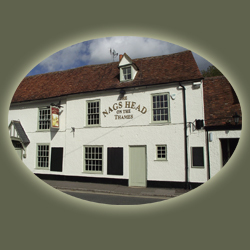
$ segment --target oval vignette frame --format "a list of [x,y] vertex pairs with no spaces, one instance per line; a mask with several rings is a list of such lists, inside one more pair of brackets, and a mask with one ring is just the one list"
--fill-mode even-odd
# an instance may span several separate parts
[[[66,162],[76,162],[76,159],[81,159],[82,163],[76,163],[76,168],[69,174],[86,181],[87,176],[93,178],[90,180],[105,178],[117,183],[127,181],[129,187],[132,179],[133,165],[130,152],[132,146],[147,146],[147,156],[146,177],[146,184],[161,186],[163,182],[170,188],[195,188],[215,175],[230,158],[239,141],[241,128],[241,108],[237,97],[231,85],[224,76],[218,76],[202,79],[198,74],[194,65],[190,73],[190,67],[195,63],[184,65],[182,58],[186,63],[191,61],[190,53],[185,50],[168,56],[155,56],[150,59],[140,59],[132,58],[127,54],[123,54],[122,61],[106,63],[103,69],[101,65],[87,66],[61,72],[44,74],[37,76],[29,76],[25,79],[35,79],[37,90],[31,82],[32,87],[18,94],[19,89],[14,96],[14,102],[10,109],[9,122],[13,144],[16,150],[20,149],[24,164],[39,177],[51,175],[56,177],[65,176],[63,171],[68,168]],[[103,123],[97,124],[97,122],[104,122],[104,127],[110,130],[109,137],[113,132],[114,128],[118,130],[122,126],[123,130],[133,126],[139,128],[138,132],[133,131],[132,137],[137,139],[111,145],[120,133],[116,132],[114,138],[99,137],[95,140],[88,139],[78,142],[79,145],[75,146],[75,135],[81,133],[79,137],[85,135],[84,129],[91,132],[88,136],[93,137],[101,128]],[[97,72],[98,66],[103,74],[100,78],[94,76],[90,79],[98,78],[95,84],[101,80],[104,87],[98,89],[95,96],[92,83],[88,85],[88,90],[77,92],[80,87],[83,75],[89,80],[91,70]],[[122,157],[124,161],[117,172],[112,162],[108,162],[108,155],[115,152],[108,152],[108,148],[123,148]],[[172,148],[178,148],[182,144],[180,162],[184,163],[182,170],[176,172],[172,179],[161,177],[170,173],[172,168],[179,163],[175,160],[171,164],[170,159],[178,158]],[[160,129],[164,128],[158,124],[165,124],[168,128],[173,127],[171,131],[180,131],[168,135],[152,136],[154,128]],[[58,108],[56,118],[60,117],[60,128],[50,128],[52,108]],[[74,88],[74,82],[68,81],[64,84],[62,75],[66,72],[65,77],[69,77],[72,71],[77,72],[81,78],[77,79],[77,74],[73,74],[77,83]],[[73,145],[77,149],[70,159],[63,157],[70,152],[65,152],[66,147],[60,146],[60,141],[62,145]],[[170,66],[176,60],[183,63],[182,71],[189,76],[185,79],[176,68]],[[44,80],[49,76],[56,80],[49,80],[51,89],[47,88],[45,96],[41,91],[44,87]],[[158,66],[164,64],[168,65],[167,71],[172,78],[167,80]],[[145,143],[138,135],[141,131],[150,136],[149,144]],[[36,118],[33,124],[28,124],[31,110]],[[188,147],[184,134],[179,132],[184,129],[188,134],[189,138]],[[106,89],[102,79],[106,77],[111,82]],[[158,77],[151,77],[147,72],[150,65],[152,72]],[[114,59],[117,51],[111,50],[110,56]],[[181,110],[180,117],[175,114],[174,108]],[[21,102],[23,107],[27,104],[27,110],[17,107]],[[36,169],[29,163],[34,161],[34,156],[36,160]],[[204,101],[204,109],[196,105]],[[168,104],[162,103],[161,97],[166,98]],[[33,147],[27,156],[26,147]],[[167,118],[162,118],[162,112],[167,112]],[[236,124],[234,119],[237,114],[240,119]],[[132,75],[125,71],[129,65]],[[86,69],[90,70],[80,74],[79,70]],[[186,155],[188,160],[188,169],[185,165]],[[64,129],[66,133],[62,136],[58,136]],[[179,143],[171,145],[175,138]],[[97,156],[85,156],[93,152]],[[38,138],[34,139],[32,133],[36,133]],[[185,124],[185,109],[188,119]],[[99,114],[95,113],[97,108],[99,104]],[[105,71],[113,74],[105,76]],[[130,81],[126,81],[125,77],[131,77]],[[143,115],[142,108],[148,110]],[[87,124],[93,120],[96,124]],[[126,92],[121,98],[122,90]],[[58,154],[62,160],[57,161]],[[145,83],[154,80],[153,84]],[[64,114],[67,106],[68,114]],[[142,124],[138,121],[143,117]],[[178,71],[178,77],[173,74]],[[53,90],[58,93],[53,96]],[[142,95],[143,91],[149,95]],[[30,96],[37,96],[32,100]],[[51,168],[55,161],[55,168]],[[164,161],[167,168],[163,168]],[[190,55],[183,57],[185,53]],[[167,82],[161,82],[163,78]],[[113,125],[115,121],[119,125]],[[66,95],[70,96],[68,101]],[[71,111],[68,109],[70,103]],[[64,136],[66,139],[62,144]],[[137,85],[132,84],[137,81]],[[159,110],[161,115],[157,115]],[[96,127],[91,125],[101,125]],[[85,117],[81,114],[86,113]],[[153,165],[158,171],[154,170]],[[78,110],[78,106],[82,111]]]

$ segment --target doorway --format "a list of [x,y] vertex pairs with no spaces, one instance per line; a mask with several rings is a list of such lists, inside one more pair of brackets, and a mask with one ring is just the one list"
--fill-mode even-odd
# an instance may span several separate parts
[[220,139],[221,143],[222,151],[222,162],[223,166],[226,164],[234,152],[237,146],[239,139],[240,138],[231,138],[229,139]]
[[22,160],[23,150],[23,149],[22,145],[20,141],[12,140],[12,143],[14,147],[16,152],[21,160]]
[[146,146],[130,146],[129,149],[129,186],[142,187],[146,187],[147,185],[147,171],[146,150]]

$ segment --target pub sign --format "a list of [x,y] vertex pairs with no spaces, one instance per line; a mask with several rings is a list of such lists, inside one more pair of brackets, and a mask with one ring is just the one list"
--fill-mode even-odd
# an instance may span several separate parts
[[59,129],[59,108],[54,106],[50,106],[51,112],[51,128]]

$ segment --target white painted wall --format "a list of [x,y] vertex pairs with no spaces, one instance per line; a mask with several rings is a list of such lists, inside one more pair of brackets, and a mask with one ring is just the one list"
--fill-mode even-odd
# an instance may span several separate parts
[[[37,132],[37,118],[39,106],[48,105],[52,102],[58,102],[58,99],[41,102],[31,102],[27,104],[16,105],[12,105],[9,114],[9,122],[16,119],[20,120],[31,142],[27,148],[27,158],[22,160],[30,170],[36,173],[70,175],[76,176],[109,177],[129,179],[129,145],[147,145],[147,180],[174,181],[185,182],[185,164],[183,101],[183,95],[182,90],[176,83],[163,86],[136,88],[132,88],[126,91],[125,97],[128,100],[118,100],[119,90],[110,92],[98,92],[90,94],[81,94],[68,97],[62,100],[63,109],[60,118],[60,130],[57,132]],[[52,172],[48,170],[35,169],[36,157],[36,143],[50,143],[50,147],[64,147],[63,172]],[[161,93],[165,93],[176,94],[174,99],[170,98],[170,123],[163,123],[157,124],[152,122],[151,102],[152,94]],[[83,173],[83,145],[98,145],[103,146],[103,174],[98,174]],[[198,119],[204,119],[203,97],[202,88],[193,89],[192,84],[186,84],[187,110],[187,121],[191,123]],[[107,147],[123,147],[124,157],[124,176],[119,176],[107,175]],[[93,127],[86,126],[86,109],[87,101],[100,99],[101,109],[101,126]],[[205,134],[204,130],[193,130],[191,126],[188,130],[188,141],[189,149],[193,146],[203,146],[206,153],[206,147]],[[199,169],[191,167],[190,149],[189,152],[189,180],[192,182],[203,182],[207,180],[207,161],[205,157],[205,167]],[[143,113],[130,108],[130,112],[125,115],[133,115],[133,119],[116,119],[116,115],[124,115],[124,113],[117,114],[118,111],[129,110],[125,108],[126,102],[134,102],[133,106],[147,109],[147,112]],[[156,144],[167,144],[167,161],[156,161]],[[110,106],[112,110],[105,118],[102,112],[109,109]],[[118,106],[123,107],[113,110]],[[76,129],[72,133],[72,127]]]
[[42,107],[50,105],[50,103],[57,102],[58,100],[51,99],[51,100],[42,101],[38,102],[31,102],[24,104],[18,104],[11,105],[8,118],[8,124],[13,120],[19,120],[21,123],[31,143],[26,147],[26,158],[22,158],[24,163],[32,172],[38,173],[42,173],[46,170],[36,169],[36,143],[49,143],[51,147],[65,147],[66,143],[65,138],[65,132],[66,126],[65,128],[66,118],[66,104],[65,100],[61,99],[62,103],[61,104],[63,107],[61,111],[60,118],[60,128],[57,132],[56,130],[52,132],[48,131],[38,131],[38,107]]
[[[222,151],[220,139],[233,138],[240,138],[241,132],[242,131],[236,130],[232,130],[230,131],[210,131],[209,134],[212,133],[213,140],[210,142],[209,143],[209,147],[210,163],[210,167],[211,171],[210,172],[212,177],[220,171],[223,166],[222,159]],[[236,149],[237,151],[237,146]]]

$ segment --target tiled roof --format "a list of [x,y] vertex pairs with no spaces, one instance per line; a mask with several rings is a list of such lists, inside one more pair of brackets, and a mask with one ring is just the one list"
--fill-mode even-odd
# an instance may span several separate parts
[[13,97],[12,102],[13,103],[35,100],[40,100],[55,97],[59,97],[67,95],[97,91],[116,89],[129,87],[148,86],[148,85],[163,84],[174,82],[189,80],[197,80],[203,78],[197,65],[191,51],[185,51],[183,52],[167,55],[143,58],[139,59],[132,59],[132,62],[138,67],[138,72],[134,80],[121,83],[119,80],[119,70],[118,66],[119,62],[110,63],[98,65],[85,66],[73,69],[43,74],[25,77],[18,87]]
[[[216,77],[208,77],[204,79],[204,95],[205,117],[205,126],[215,126],[228,125],[228,122],[231,122],[231,125],[234,125],[233,116],[236,111],[238,115],[242,116],[240,104],[236,94],[233,88],[227,79],[223,76],[218,76]],[[240,123],[241,125],[241,118]]]

